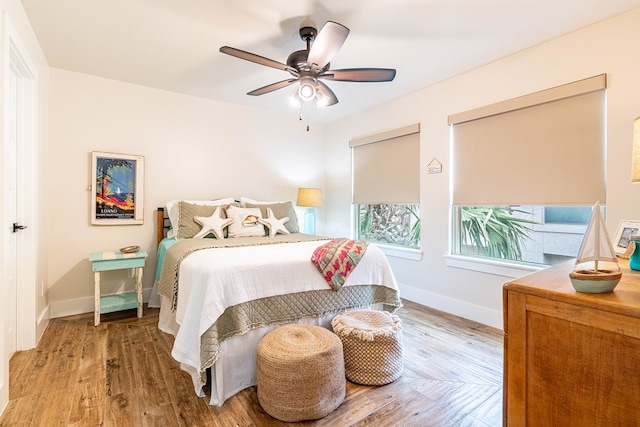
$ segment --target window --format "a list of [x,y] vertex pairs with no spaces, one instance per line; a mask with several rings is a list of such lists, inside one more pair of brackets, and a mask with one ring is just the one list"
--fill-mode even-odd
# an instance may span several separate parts
[[475,207],[455,207],[454,236],[454,253],[468,256],[494,258],[531,264],[553,265],[576,257],[589,221],[591,211],[591,207],[557,207],[523,206],[511,207],[505,206]]
[[420,206],[417,204],[357,204],[356,207],[357,216],[356,221],[356,238],[371,242],[411,248],[419,248],[420,242]]
[[372,242],[418,249],[420,241],[419,175],[419,123],[394,130],[351,139],[353,174],[352,178],[353,186],[352,191],[356,217],[354,235],[358,238]]
[[580,224],[587,225],[590,219],[591,213],[591,208],[587,207],[577,207],[555,206],[544,207],[544,212],[545,222],[548,224]]
[[452,133],[453,225],[452,252],[460,254],[543,264],[553,264],[576,256],[583,237],[593,204],[606,199],[605,168],[605,99],[606,75],[594,77],[448,117]]

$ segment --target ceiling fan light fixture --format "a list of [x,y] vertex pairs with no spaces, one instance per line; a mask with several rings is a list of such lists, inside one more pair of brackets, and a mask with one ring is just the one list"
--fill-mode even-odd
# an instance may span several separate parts
[[315,81],[311,78],[307,77],[300,78],[300,85],[298,91],[298,93],[302,101],[310,101],[314,99],[316,95],[316,85]]
[[322,93],[319,90],[316,96],[316,105],[319,107],[326,107],[328,106],[330,101],[329,97]]
[[295,91],[288,99],[291,106],[295,108],[300,108],[302,104],[302,100],[299,95],[298,91]]

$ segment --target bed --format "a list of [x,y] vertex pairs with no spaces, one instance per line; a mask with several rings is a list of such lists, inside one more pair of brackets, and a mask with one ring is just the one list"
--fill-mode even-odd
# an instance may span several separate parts
[[336,314],[356,308],[370,308],[393,312],[401,306],[397,284],[384,253],[375,245],[348,239],[334,239],[300,233],[293,204],[289,202],[258,202],[253,200],[228,198],[209,201],[172,201],[157,210],[158,249],[155,284],[150,305],[160,305],[159,329],[175,337],[172,355],[191,376],[196,394],[205,396],[205,385],[210,384],[210,404],[219,406],[236,393],[256,384],[256,348],[261,338],[271,330],[284,324],[297,322],[322,326],[330,329],[330,322]]

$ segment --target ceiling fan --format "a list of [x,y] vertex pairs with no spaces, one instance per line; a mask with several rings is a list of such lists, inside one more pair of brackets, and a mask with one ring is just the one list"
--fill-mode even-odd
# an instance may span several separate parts
[[345,42],[350,30],[346,27],[336,22],[328,21],[319,32],[314,27],[306,26],[301,28],[299,32],[302,40],[306,42],[306,49],[293,52],[289,56],[285,64],[262,56],[227,46],[220,47],[220,52],[262,65],[289,72],[293,78],[270,84],[247,93],[248,95],[257,96],[290,86],[299,81],[299,88],[294,96],[303,101],[311,101],[315,99],[318,106],[329,106],[338,103],[336,95],[322,80],[357,82],[382,82],[391,81],[395,78],[396,70],[384,68],[356,68],[336,70],[329,69],[331,60]]

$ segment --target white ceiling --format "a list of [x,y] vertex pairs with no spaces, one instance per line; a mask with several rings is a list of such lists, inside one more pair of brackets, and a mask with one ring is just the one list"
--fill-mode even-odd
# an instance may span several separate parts
[[300,27],[311,23],[319,29],[328,20],[339,22],[352,30],[346,42],[331,62],[331,68],[381,67],[398,69],[394,82],[380,83],[327,82],[341,102],[313,113],[313,121],[326,123],[422,88],[536,44],[639,6],[640,0],[371,0],[365,1],[319,0],[21,0],[50,66],[78,72],[294,116],[299,112],[286,101],[296,85],[257,97],[245,95],[249,91],[290,77],[286,72],[258,65],[220,53],[219,47],[228,45],[285,63],[289,53],[306,47],[298,33]]

